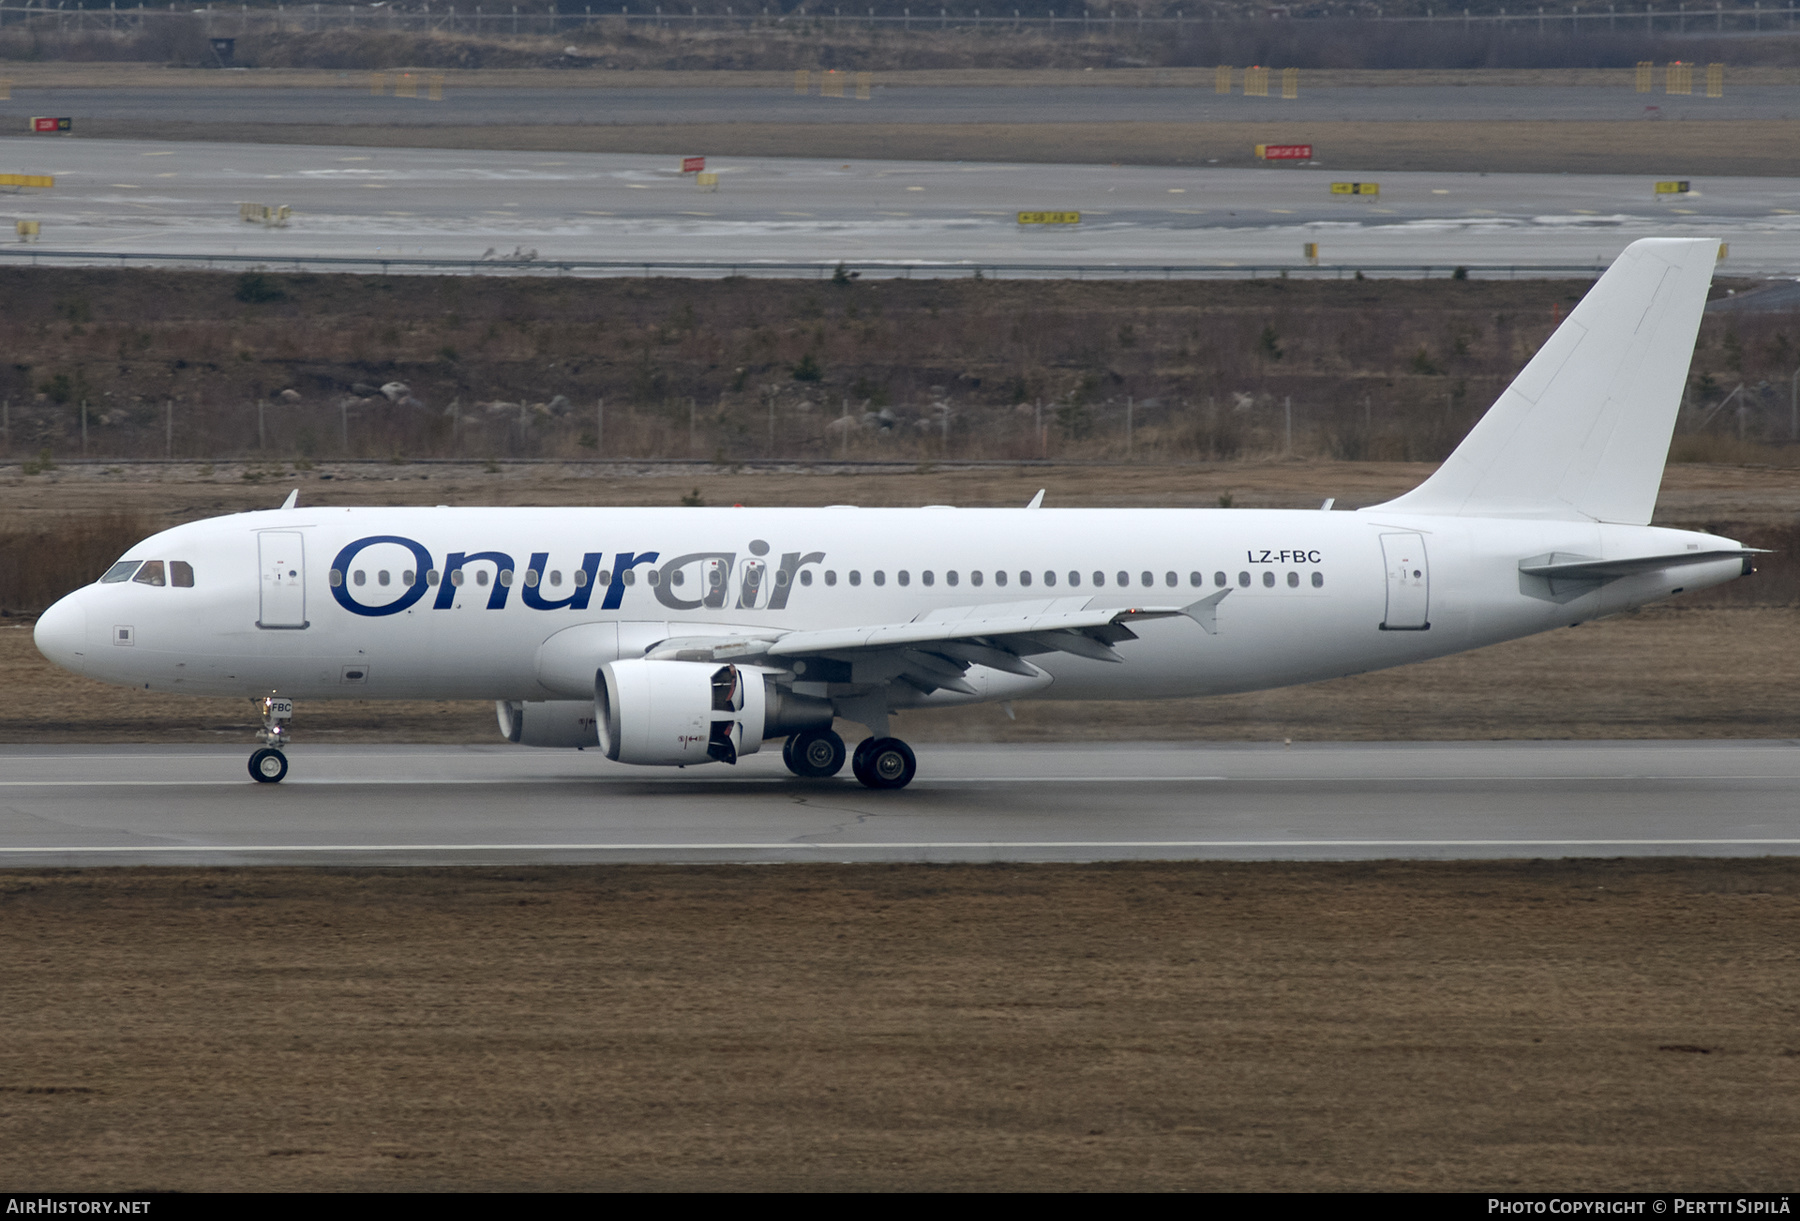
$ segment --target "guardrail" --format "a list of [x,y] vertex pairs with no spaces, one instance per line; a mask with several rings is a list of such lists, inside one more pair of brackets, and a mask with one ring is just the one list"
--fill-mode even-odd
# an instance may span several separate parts
[[[1152,17],[1110,9],[1081,8],[1039,16],[952,14],[946,8],[876,12],[865,3],[846,13],[840,5],[771,13],[766,6],[741,12],[680,12],[654,4],[589,6],[584,12],[521,13],[517,7],[469,5],[410,11],[331,5],[278,5],[272,8],[165,9],[116,5],[112,7],[64,7],[47,4],[0,5],[0,25],[29,22],[38,27],[72,31],[135,30],[147,21],[178,18],[199,21],[207,37],[261,32],[319,32],[343,30],[517,34],[562,34],[608,23],[672,28],[780,26],[925,29],[970,28],[1027,29],[1085,33],[1175,29],[1212,24],[1250,24],[1241,17],[1201,14]],[[1368,14],[1282,17],[1281,25],[1315,22],[1413,23],[1556,32],[1637,30],[1685,33],[1795,30],[1800,5],[1727,7],[1678,4],[1589,10],[1405,15]]]
[[852,261],[811,262],[506,259],[301,255],[272,258],[265,255],[53,250],[0,246],[0,264],[202,266],[208,269],[378,271],[382,274],[449,274],[566,275],[600,277],[771,278],[957,278],[1160,279],[1354,278],[1358,275],[1391,278],[1516,278],[1520,276],[1598,276],[1608,264],[1441,264],[1407,263],[1334,264],[1188,263],[1183,264]]

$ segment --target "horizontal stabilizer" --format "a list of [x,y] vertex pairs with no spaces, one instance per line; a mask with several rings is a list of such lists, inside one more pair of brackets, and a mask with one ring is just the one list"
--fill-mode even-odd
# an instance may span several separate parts
[[1730,559],[1742,559],[1747,565],[1751,556],[1768,552],[1758,549],[1739,548],[1730,550],[1690,551],[1664,555],[1605,560],[1563,553],[1553,553],[1519,562],[1519,571],[1525,575],[1571,581],[1606,581],[1640,573]]
[[1631,244],[1571,312],[1442,466],[1418,488],[1377,508],[1382,511],[1440,515],[1585,520],[1646,526],[1651,519],[1717,255],[1717,239],[1644,239]]

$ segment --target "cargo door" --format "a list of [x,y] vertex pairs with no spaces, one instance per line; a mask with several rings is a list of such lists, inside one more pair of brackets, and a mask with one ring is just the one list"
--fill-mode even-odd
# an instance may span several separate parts
[[1380,536],[1386,570],[1386,613],[1380,630],[1429,630],[1429,570],[1423,536],[1417,533],[1385,533]]
[[260,610],[257,626],[264,629],[305,629],[308,625],[305,613],[305,573],[303,537],[299,532],[265,531],[258,534],[260,570]]

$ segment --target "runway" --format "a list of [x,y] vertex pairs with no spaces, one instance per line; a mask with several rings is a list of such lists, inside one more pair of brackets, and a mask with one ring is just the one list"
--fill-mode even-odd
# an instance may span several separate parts
[[[266,257],[272,266],[291,256],[478,258],[536,251],[537,260],[990,262],[1064,265],[1297,263],[1304,243],[1319,242],[1321,262],[1351,264],[1592,264],[1608,262],[1637,237],[1695,233],[1729,242],[1728,274],[1800,274],[1800,179],[1695,179],[1690,194],[1655,197],[1648,178],[1601,175],[1382,174],[1378,198],[1333,196],[1329,185],[1344,174],[1324,167],[1255,169],[715,158],[716,192],[680,173],[679,155],[561,154],[277,145],[0,140],[0,171],[55,175],[52,190],[0,196],[0,226],[21,218],[41,223],[40,249],[104,255],[114,251]],[[243,201],[293,208],[288,228],[268,228],[239,219]],[[1019,211],[1080,212],[1078,225],[1021,225]],[[8,257],[29,259],[33,246],[8,244]]]
[[920,779],[901,793],[871,793],[848,778],[800,782],[786,773],[773,749],[731,768],[637,769],[609,763],[596,752],[544,752],[505,747],[294,747],[288,781],[259,787],[245,775],[246,747],[0,747],[0,867],[154,864],[430,864],[615,862],[1074,861],[1153,859],[1409,859],[1792,855],[1800,851],[1800,741],[1428,744],[920,746]]
[[786,87],[634,88],[596,84],[540,88],[451,88],[435,103],[422,85],[411,99],[385,96],[371,95],[367,73],[358,72],[341,88],[14,88],[10,102],[0,102],[0,116],[61,115],[83,122],[103,120],[197,123],[471,125],[786,123],[1039,124],[1082,122],[1214,122],[1636,120],[1647,119],[1736,121],[1800,117],[1800,96],[1785,86],[1732,86],[1724,96],[1639,94],[1628,88],[1469,86],[1304,87],[1296,99],[1273,97],[1247,97],[1240,92],[1226,95],[1188,86],[874,86],[869,99],[819,97],[816,73],[810,97]]

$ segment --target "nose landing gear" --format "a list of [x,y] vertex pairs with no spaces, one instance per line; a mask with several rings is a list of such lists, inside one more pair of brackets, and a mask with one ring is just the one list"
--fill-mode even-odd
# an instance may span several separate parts
[[289,699],[271,696],[257,701],[263,715],[263,728],[257,732],[256,739],[266,745],[250,755],[248,766],[251,777],[259,783],[279,783],[288,773],[288,762],[282,749],[291,740],[286,724],[293,716],[293,702]]

